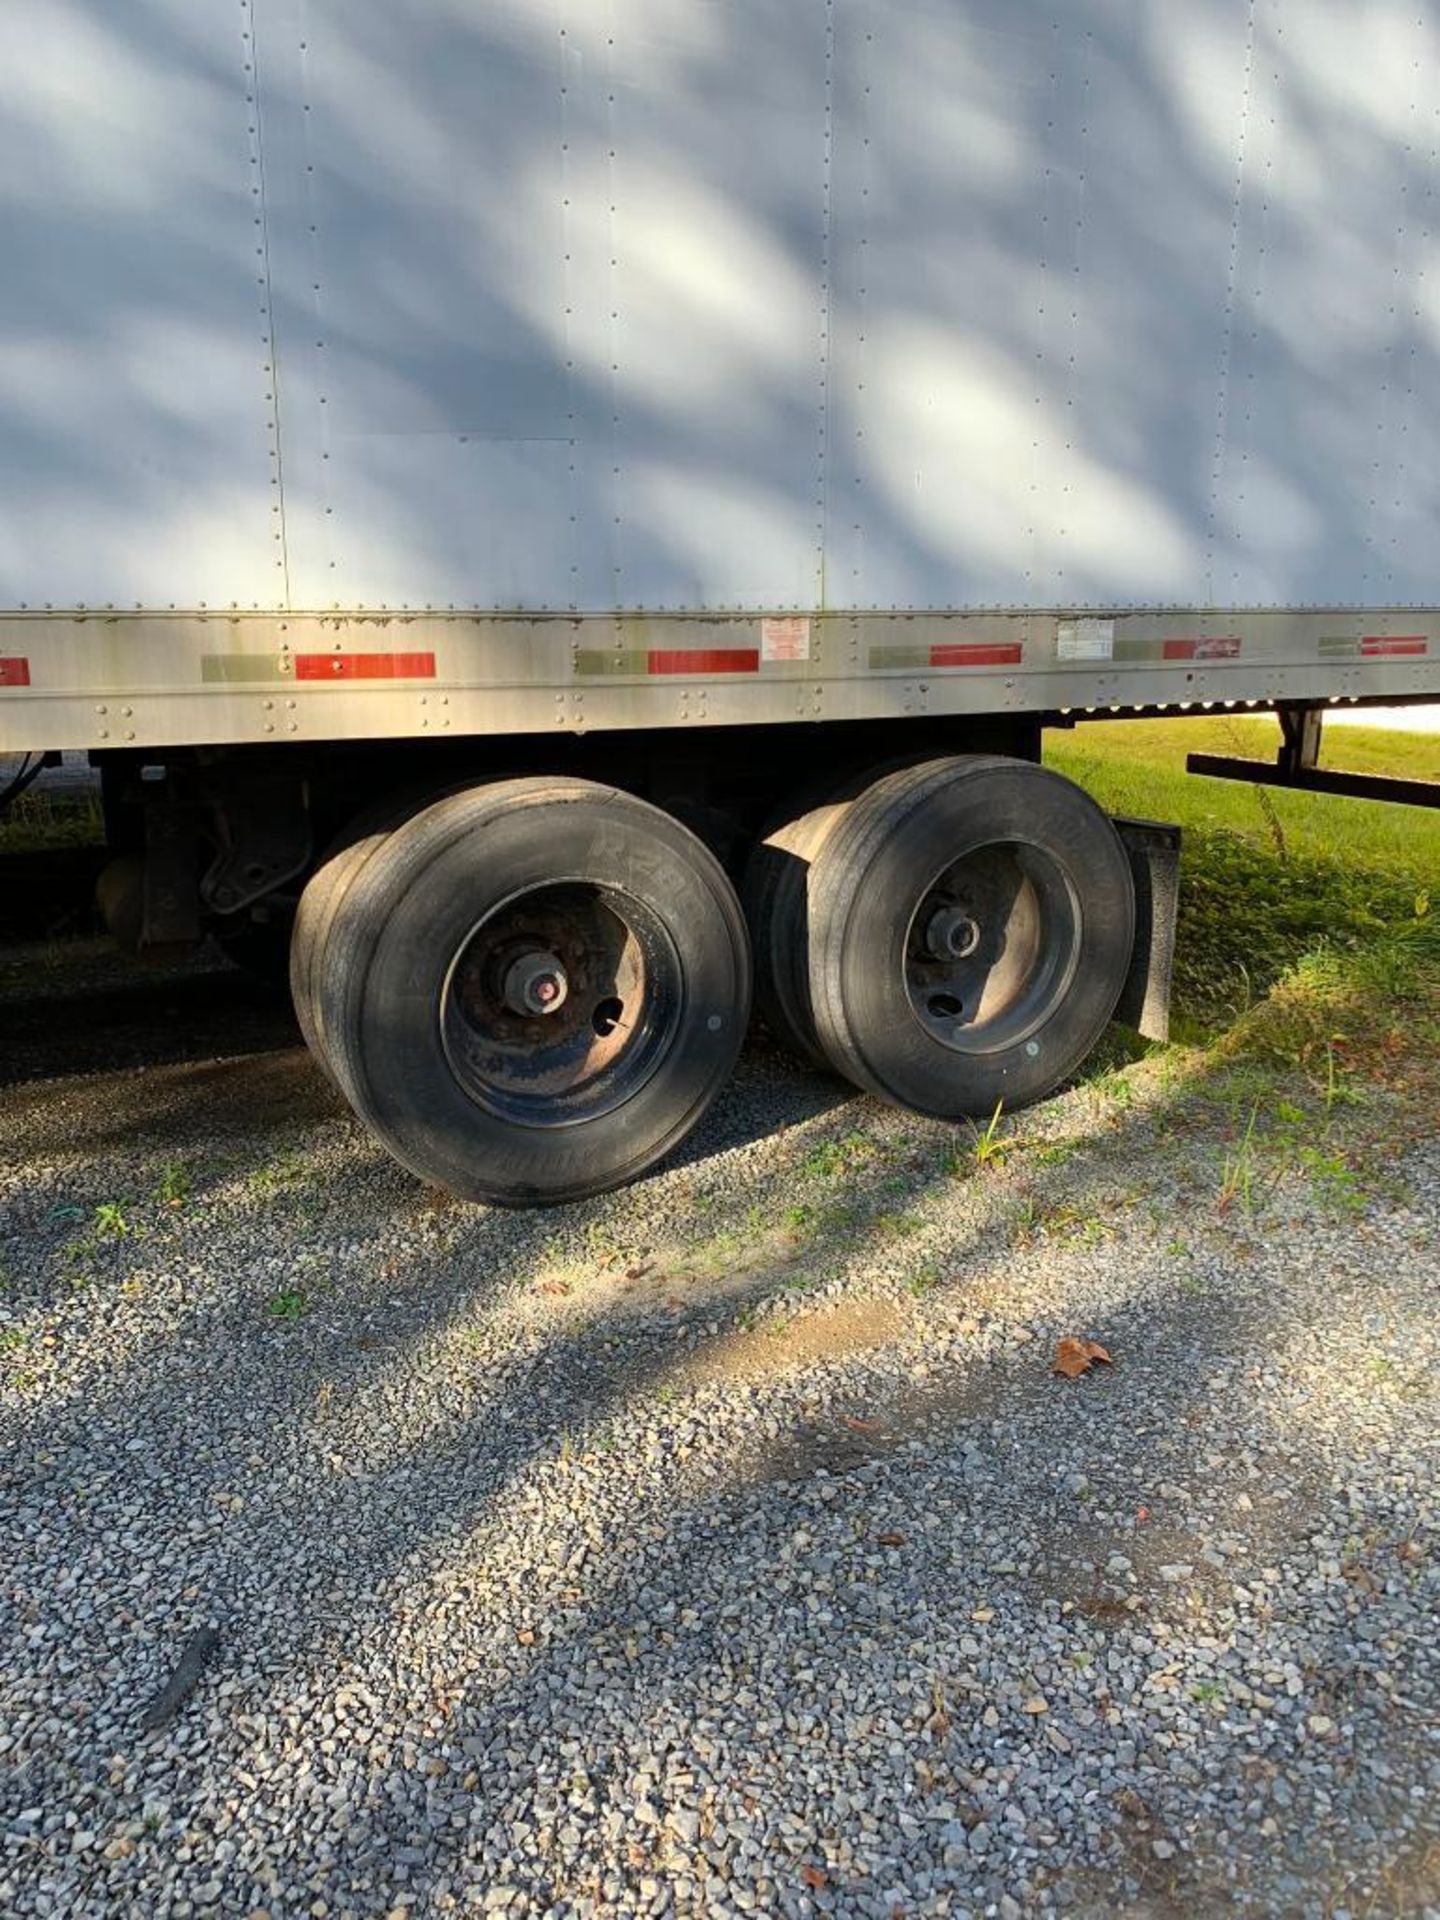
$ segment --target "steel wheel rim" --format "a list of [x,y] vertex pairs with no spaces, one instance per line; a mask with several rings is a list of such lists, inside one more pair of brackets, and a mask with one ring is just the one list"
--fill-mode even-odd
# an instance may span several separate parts
[[686,1006],[685,975],[679,953],[663,921],[646,903],[623,890],[578,878],[545,881],[507,896],[470,928],[451,957],[439,999],[441,1041],[455,1080],[476,1104],[508,1123],[531,1128],[567,1128],[597,1119],[631,1100],[655,1075],[681,1030]]
[[925,887],[907,926],[901,965],[909,1013],[930,1039],[954,1052],[971,1055],[994,1053],[1028,1042],[1066,995],[1078,965],[1082,930],[1078,896],[1066,870],[1050,852],[1034,843],[1010,839],[970,847],[949,862]]

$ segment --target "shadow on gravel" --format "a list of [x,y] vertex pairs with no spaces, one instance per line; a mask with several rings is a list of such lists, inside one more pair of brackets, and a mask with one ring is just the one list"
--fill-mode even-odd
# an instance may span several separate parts
[[[569,1483],[574,1501],[613,1481],[614,1529],[576,1575],[561,1564],[527,1567],[486,1621],[493,1684],[435,1667],[401,1676],[417,1697],[447,1700],[438,1758],[472,1786],[424,1789],[445,1815],[428,1828],[426,1860],[390,1886],[423,1910],[472,1842],[449,1817],[515,1776],[503,1753],[514,1725],[570,1739],[562,1676],[595,1674],[617,1728],[711,1691],[754,1697],[754,1715],[784,1717],[794,1694],[784,1650],[791,1594],[783,1547],[816,1479],[875,1471],[874,1529],[837,1544],[830,1607],[837,1668],[858,1675],[903,1644],[921,1665],[933,1608],[968,1609],[1003,1586],[1028,1614],[1104,1632],[1184,1610],[1153,1557],[1128,1545],[1136,1584],[1111,1591],[1101,1570],[1127,1531],[1078,1509],[1066,1473],[1093,1475],[1112,1515],[1138,1496],[1126,1477],[1136,1450],[1194,1449],[1208,1422],[1206,1380],[1265,1329],[1264,1299],[1147,1297],[1145,1274],[1116,1328],[1082,1329],[1115,1341],[1120,1364],[1071,1387],[1051,1379],[1046,1341],[1009,1338],[1003,1279],[1016,1245],[1016,1188],[996,1181],[994,1205],[933,1252],[935,1270],[882,1349],[902,1364],[878,1369],[861,1404],[797,1406],[792,1371],[776,1376],[782,1430],[772,1444],[720,1461],[691,1498],[627,1508],[627,1461],[606,1456],[604,1430],[638,1400],[733,1370],[736,1330],[695,1285],[668,1320],[636,1324],[606,1310],[545,1327],[483,1372],[465,1364],[463,1334],[497,1286],[541,1279],[555,1222],[436,1203],[367,1146],[350,1146],[322,1185],[300,1179],[223,1195],[203,1257],[211,1280],[78,1394],[20,1408],[0,1472],[5,1499],[53,1497],[55,1516],[42,1553],[17,1556],[9,1577],[19,1623],[45,1619],[52,1568],[81,1564],[91,1545],[75,1485],[119,1479],[150,1511],[128,1571],[148,1592],[142,1621],[128,1589],[100,1589],[67,1657],[85,1672],[96,1738],[127,1737],[197,1623],[221,1616],[223,1644],[190,1712],[213,1711],[210,1745],[173,1758],[175,1791],[247,1761],[249,1717],[277,1708],[305,1670],[342,1685],[352,1650],[395,1635],[414,1607],[464,1601],[427,1591],[434,1566],[502,1520],[523,1489]],[[274,1125],[296,1155],[332,1121],[337,1105],[302,1055],[167,1068],[174,1000],[150,1000],[146,1073],[113,1080],[92,1127],[66,1111],[44,1149],[101,1157],[143,1130],[158,1142],[239,1137]],[[957,1173],[952,1135],[924,1126],[909,1143],[842,1157],[843,1216],[823,1230],[826,1272],[856,1278],[895,1253],[897,1222]],[[844,1124],[821,1142],[837,1149],[877,1124],[877,1110],[797,1068],[776,1085],[769,1070],[743,1073],[678,1163],[694,1177],[716,1156],[795,1125],[802,1138],[776,1148],[798,1191],[816,1136],[799,1125],[845,1104]],[[935,1671],[945,1730],[917,1722],[907,1755],[867,1755],[909,1805],[971,1800],[975,1774],[999,1751],[1021,1761],[1034,1726],[1012,1710],[999,1728],[984,1727],[959,1673]],[[1029,1221],[1060,1221],[1092,1187],[1142,1205],[1156,1116],[1108,1111],[1072,1158],[1028,1172],[1022,1198]],[[375,1751],[362,1856],[336,1831],[328,1891],[377,1870],[376,1836],[397,1859],[415,1844],[414,1763]],[[1128,1840],[1124,1807],[1115,1808],[1113,1897],[1147,1898],[1158,1915],[1209,1913],[1211,1891]],[[898,1608],[877,1607],[876,1547],[910,1475],[931,1476],[953,1524],[906,1545],[887,1586],[904,1590]],[[976,1356],[955,1378],[923,1377],[928,1297],[974,1309]],[[1023,1505],[1043,1516],[1026,1573],[978,1560],[977,1534]],[[696,1619],[637,1622],[637,1593],[678,1576]],[[1187,1820],[1185,1785],[1157,1776],[1144,1834],[1178,1832]],[[744,1618],[712,1610],[741,1532],[751,1558]],[[1295,1483],[1266,1550],[1314,1525],[1319,1493]],[[288,1284],[309,1291],[310,1310],[254,1336],[267,1293]],[[1054,1469],[1045,1490],[1008,1481],[1002,1432]],[[45,1123],[45,1096],[8,1095],[4,1124],[16,1145]],[[742,1304],[787,1298],[794,1265],[757,1266]],[[325,1250],[317,1267],[299,1272],[285,1260],[289,1224]],[[567,1233],[610,1220],[624,1197],[565,1210]],[[426,1234],[418,1258],[398,1261],[389,1235],[398,1219]],[[268,1547],[281,1526],[308,1544],[277,1576]],[[143,1898],[143,1846],[106,1883]],[[627,1898],[662,1865],[644,1846],[631,1853]],[[225,1401],[225,1451],[203,1445],[207,1407]],[[21,1805],[46,1754],[11,1755]],[[595,1791],[621,1790],[630,1758],[618,1743]],[[215,1687],[242,1662],[265,1675],[216,1701]],[[73,1072],[76,1053],[56,1042],[34,1071]],[[783,1808],[792,1788],[779,1770],[752,1784]],[[33,1257],[52,1261],[58,1236],[33,1219]],[[551,1882],[519,1877],[537,1911],[551,1902]],[[531,1784],[557,1777],[560,1761],[546,1748]],[[362,1410],[375,1438],[368,1451],[346,1409]],[[1064,1327],[1065,1285],[1056,1280],[1055,1325]],[[166,1258],[163,1233],[143,1258]]]
[[101,957],[93,944],[61,945],[0,954],[0,1081],[7,1085],[101,1072],[124,1072],[227,1055],[246,1055],[294,1047],[299,1035],[286,993],[223,963],[193,963],[182,969],[148,970],[113,956],[108,946]]
[[180,1155],[194,1151],[202,1160],[214,1158],[217,1145],[254,1160],[257,1139],[342,1115],[345,1107],[304,1049],[291,1048],[230,1059],[169,1062],[131,1071],[108,1068],[89,1076],[78,1098],[58,1099],[53,1083],[37,1079],[3,1095],[7,1121],[22,1133],[28,1154],[145,1152],[153,1148]]

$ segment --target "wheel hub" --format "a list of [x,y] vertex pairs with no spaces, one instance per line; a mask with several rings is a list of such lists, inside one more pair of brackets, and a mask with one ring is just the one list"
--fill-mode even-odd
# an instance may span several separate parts
[[1019,842],[998,842],[972,849],[935,878],[917,905],[904,956],[905,988],[914,1017],[939,1044],[964,1052],[991,1052],[1016,1044],[1040,1021],[1070,973],[1078,931],[1074,904],[1061,868],[1042,849]]
[[516,957],[506,971],[502,996],[506,1006],[518,1015],[547,1015],[559,1012],[569,995],[569,982],[563,963],[553,952],[538,950]]
[[684,981],[672,944],[656,916],[630,895],[585,882],[562,881],[535,886],[505,901],[475,927],[452,962],[440,1007],[443,1042],[457,1079],[480,1104],[510,1121],[529,1126],[561,1126],[593,1117],[627,1100],[648,1079],[674,1037],[684,1003]]
[[981,929],[964,907],[952,905],[938,908],[931,916],[926,930],[925,943],[930,955],[937,960],[966,958],[978,948],[981,938]]

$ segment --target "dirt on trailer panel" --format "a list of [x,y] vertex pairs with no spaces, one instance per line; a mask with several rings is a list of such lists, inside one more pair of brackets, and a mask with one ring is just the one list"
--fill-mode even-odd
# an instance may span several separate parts
[[[212,976],[216,1018],[195,1058],[176,1058],[178,976],[137,984],[118,1025],[88,1021],[90,956],[0,981],[7,1060],[24,1035],[23,1076],[0,1091],[0,1484],[8,1517],[6,1581],[21,1632],[7,1640],[5,1911],[27,1917],[89,1900],[114,1911],[260,1897],[276,1912],[325,1903],[370,1915],[505,1896],[510,1915],[709,1899],[775,1913],[981,1910],[1271,1915],[1346,1906],[1400,1919],[1440,1901],[1440,1866],[1418,1788],[1436,1785],[1435,1394],[1440,1166],[1428,1111],[1401,1093],[1400,1058],[1341,1102],[1285,1079],[1247,1136],[1254,1082],[1192,1053],[1102,1069],[1019,1124],[953,1129],[892,1114],[759,1045],[676,1164],[628,1192],[541,1217],[459,1206],[416,1187],[371,1146],[307,1059],[284,1009],[239,1015],[234,983]],[[1111,1361],[1072,1381],[1051,1372],[1062,1337],[1101,1342]]]
[[0,753],[69,748],[112,752],[209,745],[303,746],[332,741],[401,740],[444,743],[471,736],[559,736],[616,731],[890,721],[1274,702],[1434,698],[1440,691],[1440,609],[1432,605],[1370,609],[1177,607],[1073,612],[1038,609],[786,613],[509,615],[429,610],[273,614],[257,611],[0,613]]

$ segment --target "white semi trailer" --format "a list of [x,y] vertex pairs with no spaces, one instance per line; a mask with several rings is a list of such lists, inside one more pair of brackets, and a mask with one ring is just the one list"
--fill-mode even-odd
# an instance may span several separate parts
[[105,780],[111,924],[138,950],[168,952],[216,931],[237,951],[283,937],[304,1032],[356,1111],[407,1166],[461,1194],[515,1204],[591,1193],[639,1174],[687,1133],[730,1072],[756,990],[780,1037],[885,1098],[945,1116],[1037,1099],[1072,1072],[1164,942],[1135,928],[1157,836],[1129,833],[1037,761],[1046,722],[1234,704],[1279,710],[1286,743],[1275,766],[1208,770],[1420,800],[1434,795],[1318,771],[1319,719],[1327,704],[1440,698],[1440,9],[1433,0],[199,0],[6,0],[0,29],[0,751],[89,750]]

